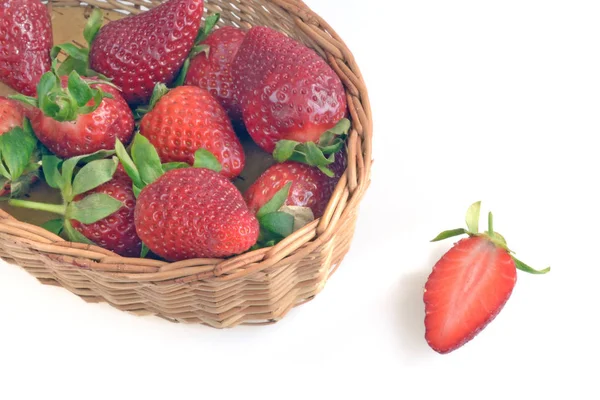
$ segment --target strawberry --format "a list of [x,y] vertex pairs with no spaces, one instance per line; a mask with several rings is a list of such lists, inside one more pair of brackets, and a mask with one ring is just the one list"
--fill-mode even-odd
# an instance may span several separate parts
[[[298,149],[297,156],[304,155],[304,161],[314,166],[325,166],[334,162],[324,157],[341,150],[340,140],[334,141],[333,135],[328,135],[326,140],[322,140],[323,134],[334,127],[343,120],[346,114],[346,97],[341,80],[327,63],[313,50],[275,30],[265,27],[254,27],[248,31],[232,65],[232,73],[245,124],[251,136],[258,145],[268,152],[274,152],[278,143],[286,149],[275,153],[275,158],[281,162],[291,158],[294,147],[309,143],[321,145],[320,158],[313,155],[318,146],[304,147]],[[343,139],[345,132],[337,134]],[[346,130],[350,127],[346,120]]]
[[111,79],[113,83],[122,89],[123,97],[132,106],[147,104],[157,83],[172,84],[192,48],[199,30],[203,13],[203,0],[169,0],[148,11],[111,22],[102,27],[102,12],[96,8],[92,13],[84,30],[84,37],[89,45],[89,49],[79,49],[69,44],[57,46],[53,51],[54,56],[62,49],[69,57],[63,64],[63,74],[73,69],[82,75],[104,76]]
[[[9,205],[59,214],[62,218],[50,221],[43,226],[57,234],[64,230],[70,240],[90,244],[96,244],[123,256],[139,256],[141,251],[141,242],[136,234],[133,216],[135,202],[131,182],[123,171],[117,171],[118,161],[116,157],[109,159],[101,158],[108,154],[105,150],[93,154],[71,158],[64,161],[52,155],[43,157],[43,165],[44,175],[49,186],[60,190],[64,204],[50,204],[14,199],[9,200]],[[86,163],[75,175],[74,170],[78,163]]]
[[238,28],[230,26],[226,26],[215,31],[200,41],[200,45],[193,50],[194,55],[191,59],[184,82],[185,85],[193,85],[207,90],[216,97],[234,122],[241,121],[241,112],[233,86],[233,79],[231,69],[231,65],[245,36],[245,32]]
[[218,163],[217,159],[209,152],[203,149],[197,152],[196,168],[190,168],[186,165],[169,165],[170,170],[160,163],[156,150],[144,136],[136,135],[131,149],[132,159],[126,152],[124,147],[118,143],[116,147],[117,153],[125,169],[132,179],[134,186],[134,192],[138,193],[135,215],[135,223],[138,235],[151,251],[169,261],[176,261],[194,258],[218,258],[230,256],[244,252],[256,243],[259,231],[258,221],[248,209],[241,194],[229,180],[213,170]]
[[42,143],[53,153],[63,158],[68,158],[92,153],[97,151],[114,149],[115,138],[119,138],[122,142],[129,142],[133,134],[134,126],[133,114],[119,92],[111,85],[79,76],[74,70],[70,75],[59,78],[56,72],[47,72],[39,82],[37,99],[18,95],[13,97],[35,107],[31,114],[31,122],[34,132]]
[[84,224],[76,220],[71,221],[72,226],[84,236],[98,245],[104,248],[126,257],[139,257],[141,253],[142,245],[141,241],[137,234],[134,222],[134,213],[136,201],[133,191],[131,180],[124,170],[120,164],[111,180],[83,194],[75,196],[74,201],[80,201],[95,193],[104,193],[119,201],[123,204],[119,210],[111,215],[103,219],[91,224]]
[[339,179],[345,170],[345,159],[340,152],[332,168],[336,175],[332,178],[327,176],[317,168],[300,163],[290,161],[279,164],[275,164],[265,171],[250,187],[245,193],[244,197],[251,211],[256,212],[275,196],[275,194],[291,182],[291,186],[284,205],[310,208],[315,218],[320,218],[323,214]]
[[17,91],[27,95],[34,95],[36,91],[36,86],[42,74],[50,70],[51,63],[50,54],[53,40],[50,16],[46,7],[38,0],[2,0],[0,4],[0,80]]
[[425,322],[426,331],[425,338],[432,349],[442,354],[451,352],[459,348],[471,340],[489,324],[500,312],[511,295],[517,279],[516,269],[535,274],[546,274],[550,268],[540,271],[534,270],[513,256],[502,236],[493,230],[493,218],[490,212],[488,230],[482,233],[478,233],[478,225],[480,206],[480,202],[472,205],[467,214],[467,230],[461,228],[441,233],[433,241],[441,240],[467,233],[468,237],[457,242],[434,266],[425,286],[424,299],[426,313]]
[[30,187],[39,178],[39,156],[37,140],[31,128],[30,121],[26,118],[27,110],[18,102],[0,96],[0,198],[7,195],[17,197],[27,193]]
[[199,149],[205,149],[215,155],[222,166],[222,174],[228,178],[235,178],[242,172],[245,162],[244,150],[225,111],[218,101],[206,90],[193,86],[181,86],[168,91],[164,85],[159,84],[151,101],[150,111],[143,116],[140,125],[140,133],[147,138],[156,148],[162,162],[185,162],[191,165],[194,163],[194,154]]

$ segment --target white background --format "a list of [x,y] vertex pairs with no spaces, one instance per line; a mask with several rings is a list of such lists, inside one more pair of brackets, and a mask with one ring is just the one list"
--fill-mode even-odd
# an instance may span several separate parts
[[[600,356],[598,348],[599,208],[600,58],[600,4],[595,1],[463,1],[305,0],[343,36],[361,66],[370,91],[375,122],[373,183],[363,203],[353,247],[342,266],[316,300],[292,311],[283,321],[268,327],[240,327],[226,331],[169,323],[157,318],[132,316],[103,305],[89,305],[62,289],[43,286],[18,267],[0,264],[0,399],[50,398],[71,399],[284,398],[386,398],[537,399],[553,394],[559,398],[598,399],[600,392],[596,381]],[[476,200],[495,213],[496,227],[522,259],[538,269],[551,265],[552,272],[542,277],[519,273],[516,289],[500,316],[472,342],[445,357],[430,350],[424,340],[422,287],[433,264],[453,242],[428,243],[440,230],[462,226],[465,209]]]

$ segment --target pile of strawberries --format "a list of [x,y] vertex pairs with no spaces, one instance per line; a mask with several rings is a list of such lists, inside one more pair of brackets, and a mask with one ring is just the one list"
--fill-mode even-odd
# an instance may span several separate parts
[[[335,187],[346,167],[345,140],[349,127],[345,90],[339,77],[317,53],[281,33],[262,26],[245,31],[231,26],[215,29],[220,15],[208,15],[202,25],[204,0],[169,0],[154,9],[102,25],[103,14],[94,9],[83,32],[89,48],[81,48],[69,43],[53,45],[50,16],[39,0],[3,0],[0,4],[0,80],[20,93],[0,100],[0,185],[11,206],[54,212],[62,217],[43,226],[56,233],[64,233],[70,240],[98,245],[127,257],[142,257],[149,253],[169,261],[229,257],[258,247],[272,246],[312,220],[322,216]],[[233,184],[246,166],[246,156],[238,135],[247,135],[276,161],[243,195]],[[62,204],[45,204],[22,199],[33,183],[42,180],[62,194]]]

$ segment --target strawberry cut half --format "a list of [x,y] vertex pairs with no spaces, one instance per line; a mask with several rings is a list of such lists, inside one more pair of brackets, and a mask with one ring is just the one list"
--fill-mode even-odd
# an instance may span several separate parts
[[504,237],[493,230],[493,215],[489,214],[487,231],[479,234],[478,225],[480,209],[480,202],[472,205],[467,213],[467,229],[461,228],[443,232],[432,241],[437,241],[464,234],[469,236],[459,241],[435,264],[424,289],[426,340],[430,347],[437,352],[443,354],[449,353],[461,347],[471,340],[496,318],[510,297],[517,281],[517,269],[534,274],[546,274],[550,268],[539,271],[528,266],[514,257],[512,251],[508,248]]

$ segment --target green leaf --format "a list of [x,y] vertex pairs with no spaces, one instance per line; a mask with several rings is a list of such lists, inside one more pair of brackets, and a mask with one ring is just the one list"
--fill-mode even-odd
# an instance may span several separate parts
[[212,170],[216,172],[220,172],[222,170],[222,166],[216,157],[209,151],[205,149],[198,149],[195,154],[194,163],[194,168],[201,168],[208,169]]
[[259,209],[256,215],[259,219],[269,214],[277,212],[285,203],[289,195],[290,190],[293,182],[289,182],[273,196],[269,202],[268,202]]
[[166,163],[162,164],[163,171],[166,172],[176,169],[189,168],[190,166],[189,164],[182,162],[173,162],[169,163]]
[[42,167],[45,179],[47,184],[51,187],[55,189],[62,189],[65,183],[63,178],[59,171],[58,167],[62,163],[61,159],[53,155],[47,155],[42,157]]
[[146,106],[141,106],[137,108],[134,112],[134,116],[136,120],[143,118],[143,116],[152,111],[161,98],[169,92],[169,88],[165,85],[161,83],[155,85],[149,104]]
[[[70,158],[64,161],[62,167],[62,172],[63,180],[65,185],[63,191],[70,187],[72,182],[74,170],[76,166],[80,163],[87,163],[107,157],[115,154],[114,150],[101,150],[91,154],[82,155]],[[65,200],[69,201],[70,197]]]
[[[190,64],[190,58],[187,58],[184,62],[184,63],[176,79],[173,84],[173,87],[178,87],[183,85],[187,76],[189,70]],[[144,114],[148,113],[150,111],[145,111]]]
[[286,237],[293,233],[294,223],[294,218],[292,215],[282,212],[273,212],[265,215],[258,219],[260,223],[263,228],[283,237]]
[[163,173],[162,165],[158,154],[153,145],[149,142],[147,138],[140,134],[137,134],[134,139],[131,151],[133,161],[139,172],[142,182],[146,185],[150,184],[157,180]]
[[92,113],[100,107],[102,102],[105,97],[112,98],[112,95],[106,93],[99,89],[91,89],[90,87],[90,91],[93,100],[93,104],[89,106],[85,105],[79,107],[77,111],[78,115],[83,115]]
[[197,44],[205,40],[209,35],[218,22],[220,18],[220,14],[218,13],[207,16],[204,23],[201,27],[197,35],[195,42]]
[[548,267],[542,270],[536,270],[514,257],[512,257],[515,263],[516,268],[524,272],[526,272],[532,274],[544,274],[549,273],[551,269],[552,268]]
[[25,119],[23,128],[19,127],[14,128],[0,136],[0,147],[2,159],[6,166],[6,171],[2,171],[3,176],[7,171],[10,175],[6,177],[16,181],[22,174],[29,164],[33,153],[37,144],[37,140],[33,134],[28,120]]
[[149,248],[143,243],[142,244],[141,252],[140,254],[140,258],[145,258],[147,256],[149,252]]
[[54,60],[62,50],[69,58],[87,63],[88,62],[89,50],[84,48],[80,48],[71,43],[65,43],[63,44],[55,45],[51,51],[51,56]]
[[97,8],[94,8],[85,26],[83,35],[86,41],[90,47],[96,36],[102,26],[103,20],[103,14],[101,10]]
[[335,175],[334,171],[324,166],[319,166],[318,169],[324,174],[330,178],[334,178],[335,176]]
[[120,161],[125,171],[132,180],[132,181],[135,186],[142,187],[144,186],[138,170],[121,141],[117,138],[115,146],[116,154]]
[[205,53],[206,57],[208,58],[210,54],[210,46],[205,44],[201,44],[203,45],[198,45],[193,47],[190,53],[189,59],[192,59],[198,55],[202,53]]
[[82,79],[76,71],[72,71],[69,75],[68,80],[68,88],[69,92],[79,107],[83,107],[93,98],[93,94],[92,90],[88,84]]
[[116,157],[112,159],[96,160],[85,165],[76,175],[73,182],[73,196],[84,193],[97,187],[111,180],[118,166],[118,160]]
[[[11,175],[4,165],[3,162],[0,162],[0,175],[2,175],[6,180],[11,181]],[[5,183],[1,183],[0,188],[3,188],[5,185]],[[0,156],[2,155],[0,149]]]
[[107,217],[118,211],[123,206],[122,202],[104,193],[94,193],[79,201],[70,203],[68,207],[66,216],[67,218],[76,220],[84,224],[91,224]]
[[9,197],[16,198],[21,197],[29,193],[32,185],[35,183],[35,178],[40,176],[39,169],[39,165],[37,165],[37,170],[29,172],[25,172],[21,177],[16,180],[11,182],[10,185],[11,192]]
[[294,153],[296,147],[300,145],[300,143],[296,141],[288,140],[281,140],[276,143],[275,151],[274,149],[273,156],[277,162],[282,163],[290,159]]
[[62,231],[64,227],[64,221],[61,217],[60,219],[51,220],[41,225],[41,227],[57,235],[59,235]]
[[17,94],[13,95],[7,97],[10,99],[15,100],[27,105],[35,107],[38,107],[38,102],[37,98],[32,97],[23,95],[21,94]]
[[134,185],[132,189],[133,189],[134,196],[137,198],[140,194],[143,189],[142,187],[137,187],[139,186]]
[[469,232],[475,234],[479,233],[479,221],[480,217],[481,201],[478,201],[470,206],[467,212],[466,217],[466,221],[467,227]]
[[42,99],[46,99],[49,93],[60,88],[60,82],[57,76],[51,72],[47,72],[42,75],[37,86],[37,96],[41,106]]
[[64,225],[64,230],[67,234],[68,237],[70,241],[76,242],[83,243],[91,245],[96,245],[92,241],[87,238],[74,228],[68,220],[65,220]]
[[468,233],[464,228],[460,228],[456,229],[445,231],[441,233],[435,238],[430,242],[435,242],[447,239],[453,237]]
[[329,158],[325,157],[322,151],[314,142],[308,142],[303,145],[306,150],[306,160],[308,165],[315,166],[326,166],[331,164],[334,162]]
[[344,118],[337,124],[327,132],[333,133],[336,136],[347,135],[351,127],[351,122],[348,118]]

